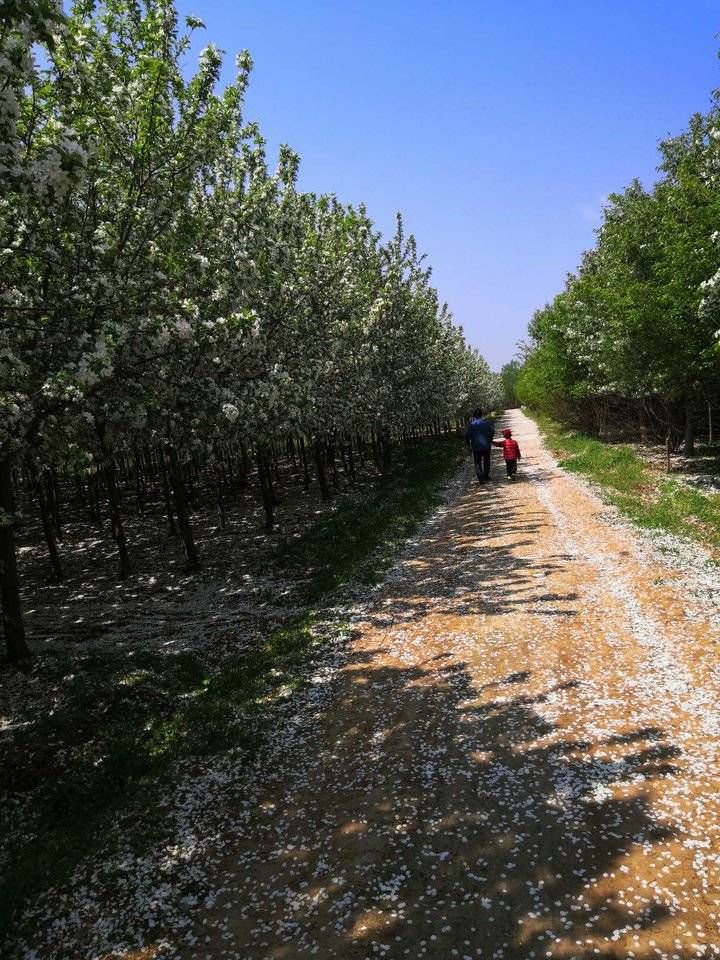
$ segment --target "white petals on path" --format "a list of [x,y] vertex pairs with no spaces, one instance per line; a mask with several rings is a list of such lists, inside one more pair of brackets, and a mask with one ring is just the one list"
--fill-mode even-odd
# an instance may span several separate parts
[[333,649],[309,690],[285,704],[265,752],[249,770],[226,757],[188,775],[183,789],[167,800],[175,836],[142,858],[127,852],[96,867],[91,884],[48,896],[35,913],[44,926],[41,944],[28,941],[19,956],[96,958],[104,956],[290,960],[299,957],[378,958],[720,958],[720,806],[719,783],[720,693],[717,652],[720,618],[716,573],[694,549],[672,538],[641,536],[622,523],[582,482],[559,471],[540,444],[534,424],[516,411],[510,418],[526,458],[517,484],[501,479],[478,489],[467,471],[449,503],[409,546],[400,563],[369,602],[354,612],[354,636]]

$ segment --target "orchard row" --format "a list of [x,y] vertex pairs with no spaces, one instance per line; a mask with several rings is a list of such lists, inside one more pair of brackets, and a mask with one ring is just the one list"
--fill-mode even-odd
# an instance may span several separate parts
[[182,535],[189,566],[199,565],[185,488],[194,470],[229,486],[252,466],[271,528],[278,451],[303,461],[305,481],[330,496],[325,473],[341,455],[351,476],[351,457],[371,448],[382,469],[394,438],[441,429],[474,404],[495,402],[498,382],[479,353],[469,347],[430,283],[430,272],[399,218],[394,236],[384,242],[364,209],[297,189],[298,156],[283,146],[275,169],[269,169],[261,132],[241,114],[252,61],[240,53],[231,82],[221,83],[222,55],[212,44],[203,49],[191,77],[183,66],[201,22],[191,17],[181,24],[171,0],[77,0],[63,17],[52,0],[14,0],[3,7],[0,40],[0,129],[2,321],[0,340],[0,554],[5,639],[11,660],[26,655],[15,544],[19,499],[32,499],[41,518],[55,575],[63,575],[53,536],[52,512],[58,477],[95,511],[107,510],[122,575],[132,566],[123,526],[118,474],[141,486],[150,478],[163,488],[167,513]]

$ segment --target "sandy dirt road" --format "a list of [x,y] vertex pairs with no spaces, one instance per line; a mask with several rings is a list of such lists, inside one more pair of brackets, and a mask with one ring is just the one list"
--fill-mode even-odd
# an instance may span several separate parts
[[220,864],[216,888],[188,956],[289,959],[306,956],[351,958],[720,957],[720,854],[718,622],[702,604],[688,597],[681,574],[615,524],[584,484],[560,472],[542,447],[534,424],[517,411],[508,417],[525,455],[518,483],[507,483],[498,459],[493,483],[479,488],[468,469],[458,495],[421,534],[361,622],[320,709],[286,740],[234,818],[233,837]]
[[[173,842],[145,857],[100,864],[91,878],[41,905],[48,933],[44,945],[26,941],[26,958],[168,957],[291,960],[298,958],[649,958],[720,957],[720,670],[720,605],[712,604],[713,576],[699,584],[616,519],[581,481],[561,472],[543,448],[533,421],[514,411],[508,417],[524,452],[519,480],[508,483],[498,457],[492,483],[478,487],[468,463],[444,509],[418,534],[389,578],[355,614],[354,635],[289,710],[254,767],[243,770],[226,757],[172,794],[177,825]],[[102,891],[102,870],[125,878],[111,901]]]

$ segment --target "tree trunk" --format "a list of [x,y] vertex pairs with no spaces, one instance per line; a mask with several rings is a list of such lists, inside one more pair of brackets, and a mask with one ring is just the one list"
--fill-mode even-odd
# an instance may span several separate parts
[[276,483],[279,485],[282,483],[277,452],[274,442],[271,447],[271,460],[272,468],[275,478]]
[[42,525],[52,569],[56,580],[60,581],[64,578],[55,536],[51,520],[46,496],[42,479],[32,465],[30,469],[33,484],[39,505]]
[[200,568],[200,562],[190,521],[187,495],[183,479],[181,466],[175,448],[171,443],[166,446],[170,467],[170,482],[173,494],[178,523],[187,561],[188,569],[194,572]]
[[245,443],[241,441],[240,444],[240,448],[242,467],[242,475],[241,486],[247,486],[248,481],[248,477],[251,471],[251,464]]
[[708,445],[712,447],[713,441],[713,427],[712,410],[712,406],[709,400],[707,404],[708,424]]
[[295,443],[293,437],[290,437],[287,442],[288,455],[291,460],[293,469],[293,473],[298,473],[298,465],[296,457],[295,448]]
[[144,466],[144,470],[146,477],[149,482],[146,482],[146,495],[149,486],[154,495],[157,483],[157,471],[155,465],[155,459],[153,455],[153,451],[151,447],[145,446],[142,451],[142,455]]
[[139,516],[143,517],[145,513],[145,506],[146,488],[145,479],[143,475],[143,466],[141,452],[136,444],[134,451],[133,460],[137,511]]
[[372,459],[374,464],[379,471],[380,468],[380,458],[378,450],[378,444],[376,435],[375,431],[371,431],[371,445]]
[[326,477],[324,460],[323,455],[322,442],[320,438],[316,438],[313,443],[313,451],[318,481],[322,499],[329,502],[331,496]]
[[327,455],[327,459],[331,469],[333,481],[333,485],[337,491],[340,489],[340,483],[335,454],[335,445],[334,441],[328,441],[326,445]]
[[219,460],[217,468],[218,494],[218,503],[221,527],[223,530],[226,526],[225,492],[224,468],[221,460]]
[[102,516],[100,511],[98,494],[99,480],[97,472],[88,475],[88,492],[90,505],[89,510],[90,520],[96,524],[100,533],[102,534],[103,528]]
[[50,495],[50,501],[49,505],[57,539],[61,541],[63,540],[60,517],[59,502],[59,486],[55,467],[53,466],[50,471],[48,482],[48,491]]
[[29,650],[26,644],[21,604],[14,532],[14,507],[12,491],[11,462],[8,456],[0,459],[0,596],[2,600],[2,616],[8,662],[15,663],[29,656]]
[[120,574],[122,579],[131,573],[131,567],[120,509],[120,501],[117,483],[116,465],[113,456],[109,454],[104,470],[110,513],[112,536],[117,546],[120,566]]
[[158,457],[159,460],[163,494],[170,535],[177,536],[177,527],[175,521],[170,494],[166,464],[165,459],[165,453],[161,445]]
[[356,478],[356,474],[353,450],[353,439],[351,434],[349,439],[347,455],[348,459],[348,471],[351,483],[355,484]]
[[256,451],[256,457],[258,472],[258,476],[265,515],[265,528],[268,533],[271,533],[274,527],[274,499],[272,491],[265,452],[258,447]]
[[387,434],[384,432],[380,435],[381,465],[381,470],[383,475],[388,475],[392,461],[392,450],[389,438]]
[[307,459],[305,443],[303,437],[301,437],[299,442],[303,469],[303,486],[305,491],[309,490],[310,481],[310,477]]
[[695,431],[694,408],[691,397],[686,397],[685,402],[685,423],[683,447],[684,456],[691,457],[695,455]]
[[131,567],[120,509],[120,498],[117,483],[117,471],[115,459],[107,443],[104,423],[95,422],[104,463],[103,471],[106,484],[110,514],[112,536],[117,546],[120,566],[120,576],[124,579],[131,571]]

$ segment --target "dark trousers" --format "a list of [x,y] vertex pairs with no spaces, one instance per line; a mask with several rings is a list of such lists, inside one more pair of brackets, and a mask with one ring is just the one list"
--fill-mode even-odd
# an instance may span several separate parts
[[515,477],[517,470],[517,459],[506,459],[505,462],[508,477]]
[[473,456],[478,479],[489,479],[490,473],[490,462],[491,450],[477,450],[473,449]]

